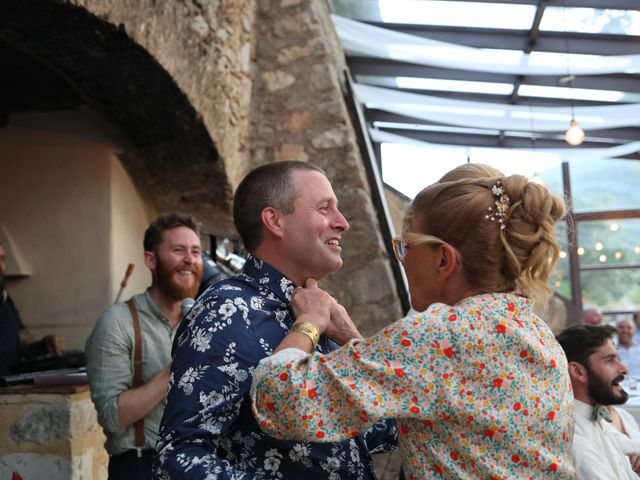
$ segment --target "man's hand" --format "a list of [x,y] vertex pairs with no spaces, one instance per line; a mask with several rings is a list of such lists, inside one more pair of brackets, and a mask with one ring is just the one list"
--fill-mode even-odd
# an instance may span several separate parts
[[336,301],[327,293],[318,287],[316,281],[310,278],[305,281],[304,288],[297,287],[290,302],[297,321],[302,321],[310,323],[318,329],[321,334],[327,329],[331,320],[331,310]]
[[632,454],[628,454],[628,455],[631,465],[632,468],[635,473],[640,475],[640,453],[630,453]]
[[121,392],[117,399],[118,404],[119,426],[123,429],[134,423],[138,420],[147,416],[152,409],[159,403],[165,399],[168,389],[168,382],[170,377],[171,365],[169,364],[157,373],[146,383],[138,387]]
[[66,345],[66,341],[65,337],[54,335],[48,335],[43,337],[41,341],[43,346],[44,351],[48,354],[59,354],[63,353]]

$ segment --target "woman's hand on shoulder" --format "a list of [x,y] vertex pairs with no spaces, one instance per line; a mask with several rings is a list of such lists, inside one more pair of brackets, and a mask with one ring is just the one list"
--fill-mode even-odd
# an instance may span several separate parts
[[363,338],[344,307],[335,300],[331,310],[331,321],[325,332],[326,335],[334,340],[341,345],[353,339],[361,339]]

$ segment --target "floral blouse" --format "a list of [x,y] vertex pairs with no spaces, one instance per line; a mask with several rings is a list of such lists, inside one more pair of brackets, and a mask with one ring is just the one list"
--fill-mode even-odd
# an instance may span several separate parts
[[408,480],[443,479],[574,479],[570,448],[573,435],[572,392],[565,355],[546,324],[533,314],[531,300],[508,294],[483,294],[468,298],[453,306],[435,304],[423,313],[401,319],[369,339],[351,342],[331,353],[308,355],[297,349],[287,349],[261,361],[255,373],[251,392],[254,414],[264,430],[277,437],[331,442],[352,437],[382,418],[397,417],[404,472]]

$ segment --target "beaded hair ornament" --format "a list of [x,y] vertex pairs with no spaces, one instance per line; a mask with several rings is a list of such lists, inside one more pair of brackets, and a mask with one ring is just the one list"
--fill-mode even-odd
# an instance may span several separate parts
[[500,223],[500,229],[504,230],[506,227],[507,216],[510,208],[510,199],[505,192],[501,182],[497,181],[491,188],[491,191],[494,198],[494,201],[492,206],[488,208],[488,213],[484,216],[491,221],[496,221]]

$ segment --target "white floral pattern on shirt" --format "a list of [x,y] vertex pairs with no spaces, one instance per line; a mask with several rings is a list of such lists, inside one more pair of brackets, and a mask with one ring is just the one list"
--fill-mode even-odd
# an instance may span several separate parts
[[[380,422],[362,436],[339,443],[296,442],[276,440],[262,431],[251,413],[248,395],[254,370],[260,360],[270,354],[285,336],[293,321],[288,302],[295,286],[269,265],[251,256],[246,264],[244,273],[213,285],[197,301],[177,330],[168,396],[157,445],[156,479],[238,479],[371,480],[376,479],[368,450],[389,451],[395,447],[397,440],[395,422]],[[337,346],[323,336],[318,349],[326,354]]]

